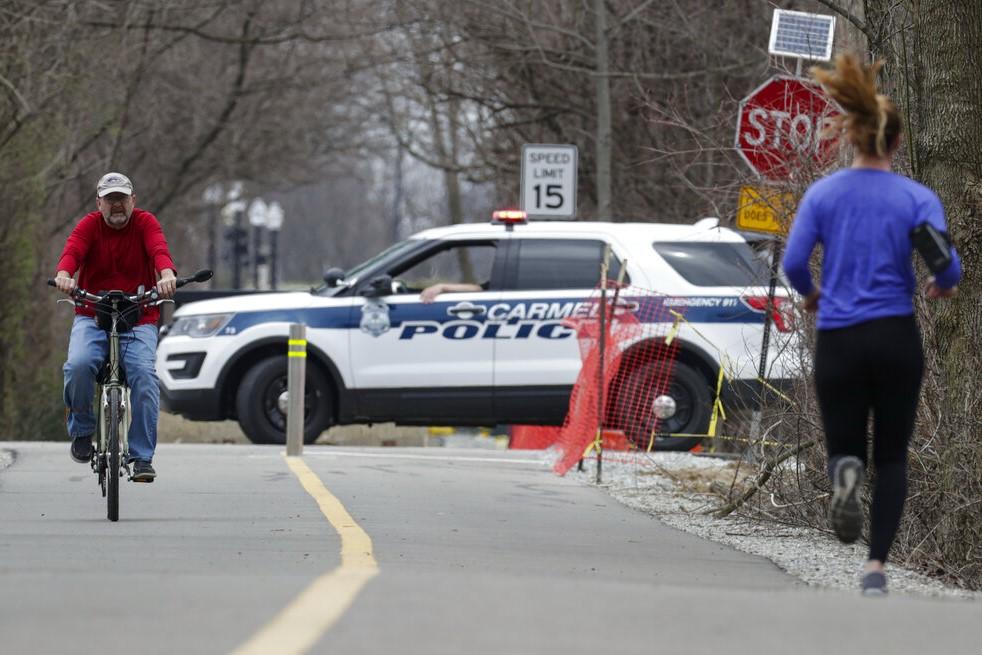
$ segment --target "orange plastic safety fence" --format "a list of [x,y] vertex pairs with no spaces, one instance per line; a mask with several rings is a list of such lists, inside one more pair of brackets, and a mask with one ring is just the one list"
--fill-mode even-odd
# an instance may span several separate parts
[[509,443],[509,449],[546,449],[556,443],[562,426],[515,425],[512,425]]
[[605,333],[602,362],[603,384],[600,384],[601,362],[601,293],[599,288],[587,303],[587,311],[565,323],[576,331],[583,364],[571,394],[568,413],[556,443],[561,452],[553,468],[560,475],[565,474],[597,440],[598,434],[603,434],[602,448],[626,447],[646,450],[657,449],[655,437],[660,427],[656,402],[664,403],[671,384],[679,344],[675,337],[682,316],[665,295],[636,287],[610,288],[606,292]]

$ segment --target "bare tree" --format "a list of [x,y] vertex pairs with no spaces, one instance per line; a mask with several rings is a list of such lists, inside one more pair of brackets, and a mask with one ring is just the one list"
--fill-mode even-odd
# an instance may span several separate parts
[[[0,429],[46,417],[47,428],[29,430],[57,435],[58,377],[63,335],[41,340],[52,347],[27,349],[28,335],[52,327],[31,319],[30,284],[46,276],[69,228],[94,203],[93,182],[108,169],[122,169],[135,180],[141,205],[159,214],[181,268],[192,268],[206,257],[202,189],[215,182],[243,180],[252,195],[318,181],[334,168],[352,170],[343,161],[365,148],[368,119],[352,98],[362,94],[355,83],[366,66],[351,55],[353,42],[392,27],[379,20],[372,2],[328,8],[300,0],[190,2],[182,0],[146,0],[109,4],[95,0],[4,1],[0,7],[0,33],[4,55],[0,60],[0,177],[5,191],[0,199],[0,254],[6,266],[0,291],[19,311],[7,311],[0,325],[0,388],[6,404],[0,408]],[[49,386],[51,394],[32,394],[30,403],[9,390],[28,387],[34,378]],[[297,243],[309,243],[298,228]]]

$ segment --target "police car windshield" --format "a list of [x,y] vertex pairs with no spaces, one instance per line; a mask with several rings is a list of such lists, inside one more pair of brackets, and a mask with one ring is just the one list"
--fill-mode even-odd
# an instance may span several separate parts
[[311,294],[330,296],[336,295],[344,289],[349,288],[360,277],[368,271],[379,266],[386,260],[400,257],[402,253],[411,250],[419,245],[420,240],[408,240],[394,244],[373,257],[357,265],[353,268],[345,272],[345,277],[339,285],[334,287],[329,287],[323,284],[310,289]]
[[759,258],[745,242],[655,242],[654,248],[688,283],[698,286],[763,286],[769,283],[769,270],[766,262]]
[[399,257],[402,254],[419,246],[420,240],[406,240],[392,245],[378,254],[346,272],[346,280],[353,281],[360,277],[365,272],[374,268],[386,259]]

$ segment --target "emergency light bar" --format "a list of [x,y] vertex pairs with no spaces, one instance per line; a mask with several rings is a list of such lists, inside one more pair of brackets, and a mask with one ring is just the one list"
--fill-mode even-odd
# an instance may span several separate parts
[[523,210],[506,209],[508,210],[497,210],[492,213],[492,223],[509,224],[527,223],[527,212]]

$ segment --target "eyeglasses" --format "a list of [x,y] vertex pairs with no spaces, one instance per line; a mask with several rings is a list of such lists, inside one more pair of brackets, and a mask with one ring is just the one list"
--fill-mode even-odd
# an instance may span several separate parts
[[113,193],[105,196],[100,199],[110,205],[123,204],[131,198],[131,196],[125,194],[119,193]]

